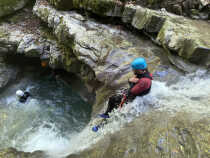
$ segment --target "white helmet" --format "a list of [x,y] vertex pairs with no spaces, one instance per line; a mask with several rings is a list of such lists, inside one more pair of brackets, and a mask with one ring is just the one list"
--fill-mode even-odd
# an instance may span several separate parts
[[17,98],[18,97],[22,97],[24,94],[25,93],[21,90],[17,90],[16,93]]

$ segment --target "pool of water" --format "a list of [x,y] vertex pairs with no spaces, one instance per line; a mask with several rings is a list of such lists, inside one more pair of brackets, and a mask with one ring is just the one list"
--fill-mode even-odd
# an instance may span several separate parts
[[[74,88],[72,88],[71,84],[67,84],[48,75],[41,75],[37,72],[32,73],[26,73],[15,83],[9,86],[5,91],[0,94],[0,148],[14,147],[19,150],[30,152],[38,150],[43,150],[54,155],[65,150],[71,142],[72,137],[83,129],[90,120],[91,114],[91,104],[85,101]],[[30,91],[31,95],[26,103],[19,103],[14,93],[19,89]],[[73,85],[76,82],[71,81]]]

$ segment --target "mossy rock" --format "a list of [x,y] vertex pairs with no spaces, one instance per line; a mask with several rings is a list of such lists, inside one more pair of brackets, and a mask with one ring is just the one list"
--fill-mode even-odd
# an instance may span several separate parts
[[167,20],[164,24],[159,33],[157,37],[157,40],[163,45],[175,52],[180,56],[192,62],[199,63],[205,63],[205,60],[210,53],[210,30],[208,29],[210,25],[208,23],[201,21],[195,21],[182,18],[167,18]]
[[47,156],[41,151],[36,151],[32,153],[27,152],[17,151],[16,149],[12,148],[9,148],[5,149],[1,149],[0,152],[0,158],[39,158],[37,157],[41,158],[45,158]]
[[0,3],[0,17],[1,17],[11,14],[20,9],[24,7],[29,0],[1,0]]
[[158,14],[158,12],[152,10],[139,7],[140,8],[136,9],[136,12],[131,25],[140,30],[144,29],[145,30],[148,32],[153,33],[158,33],[162,27],[166,19],[166,17],[164,15]]
[[121,1],[113,0],[47,0],[51,3],[50,4],[54,5],[57,9],[64,10],[73,10],[71,9],[87,10],[99,15],[103,16],[107,15],[108,16],[121,16],[123,12],[124,7],[122,2]]
[[210,26],[208,22],[202,21],[197,21],[188,19],[183,17],[170,14],[163,10],[161,11],[156,11],[139,7],[138,7],[132,21],[132,26],[139,30],[143,30],[149,34],[155,41],[164,47],[169,49],[170,51],[175,52],[180,56],[192,62],[197,63],[207,63],[205,61],[210,53],[210,32],[209,28]]

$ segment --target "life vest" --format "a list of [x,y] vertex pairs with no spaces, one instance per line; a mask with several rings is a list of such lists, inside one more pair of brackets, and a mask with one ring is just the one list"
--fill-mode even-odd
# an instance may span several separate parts
[[[131,92],[131,89],[137,84],[139,83],[128,83],[130,84],[129,95],[133,96],[133,97],[137,96],[141,96],[145,95],[149,93],[151,89],[151,83],[149,87],[150,88],[145,89],[147,90],[142,91],[138,94],[133,95]],[[140,80],[144,78],[147,78],[151,80],[153,79],[151,74],[148,72],[144,74],[136,74],[138,79],[140,79]]]

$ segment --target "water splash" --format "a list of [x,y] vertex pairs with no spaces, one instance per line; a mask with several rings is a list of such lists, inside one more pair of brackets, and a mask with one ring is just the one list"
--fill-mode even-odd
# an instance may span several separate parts
[[[0,95],[0,128],[1,126],[0,135],[0,148],[12,147],[22,151],[28,152],[32,152],[37,150],[41,150],[46,152],[50,157],[58,158],[60,154],[64,152],[70,144],[71,136],[80,131],[88,122],[90,118],[91,106],[87,103],[82,100],[77,93],[72,91],[71,87],[61,84],[58,85],[57,81],[52,81],[30,78],[30,76],[27,76],[18,83],[12,85],[2,93]],[[17,89],[29,91],[32,95],[24,104],[19,102],[15,95]]]
[[163,83],[155,83],[153,88],[152,95],[156,97],[159,101],[159,110],[166,110],[173,113],[175,112],[182,111],[190,112],[194,113],[198,113],[202,115],[208,115],[210,112],[210,105],[209,107],[210,100],[209,98],[210,94],[210,75],[204,70],[199,70],[194,73],[190,74],[189,74],[183,77],[181,77],[178,83],[170,86],[168,87]]
[[154,109],[162,111],[167,111],[173,114],[180,111],[185,111],[189,112],[196,113],[201,117],[204,116],[210,117],[210,75],[204,70],[199,70],[194,73],[183,76],[179,78],[179,81],[172,85],[168,86],[167,83],[158,81],[153,81],[151,92],[147,95],[142,97],[138,97],[132,102],[126,105],[121,109],[114,110],[110,115],[110,119],[107,119],[107,123],[97,132],[92,132],[91,128],[94,124],[94,121],[98,119],[96,117],[83,131],[75,136],[71,141],[69,148],[63,156],[78,152],[87,148],[94,144],[101,139],[107,134],[116,132],[122,128],[125,124],[130,122],[134,119],[142,114]]
[[31,152],[39,150],[45,151],[51,157],[55,157],[66,150],[66,147],[70,145],[70,141],[69,143],[70,137],[64,137],[58,133],[60,133],[60,132],[55,125],[56,124],[49,124],[47,121],[46,124],[42,124],[42,126],[40,126],[36,132],[33,132],[30,130],[27,132],[31,134],[30,135],[28,138],[28,142],[27,140],[22,146],[25,152]]

